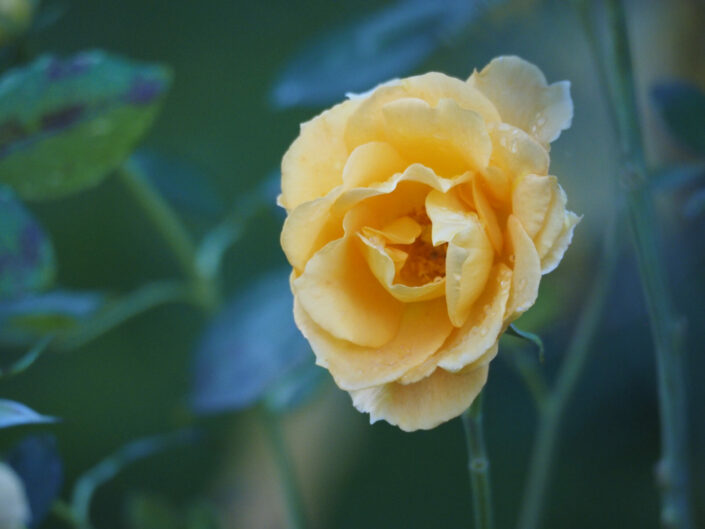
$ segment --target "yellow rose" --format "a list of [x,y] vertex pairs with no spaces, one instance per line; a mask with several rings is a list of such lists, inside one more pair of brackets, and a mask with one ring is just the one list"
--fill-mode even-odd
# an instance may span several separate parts
[[291,283],[296,323],[312,346],[318,364],[328,369],[339,387],[349,392],[356,408],[370,414],[371,423],[381,418],[407,431],[432,428],[464,412],[486,383],[489,363],[497,353],[499,337],[509,324],[535,303],[541,275],[555,269],[569,244],[579,217],[566,209],[566,197],[555,176],[549,176],[549,145],[571,122],[573,110],[568,81],[548,85],[539,68],[517,57],[499,57],[464,82],[436,72],[387,83],[362,96],[354,96],[302,125],[300,134],[283,158],[280,203],[288,212],[281,236],[282,247],[293,268]]

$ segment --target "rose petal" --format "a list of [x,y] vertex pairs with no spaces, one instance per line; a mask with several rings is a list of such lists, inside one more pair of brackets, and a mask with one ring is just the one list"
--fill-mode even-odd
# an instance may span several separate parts
[[280,238],[282,248],[289,262],[296,271],[301,272],[312,255],[331,241],[341,237],[343,232],[341,219],[332,217],[330,209],[339,195],[339,190],[335,190],[324,197],[301,204],[292,211],[285,220]]
[[473,213],[472,221],[466,229],[457,233],[449,243],[446,255],[446,298],[448,313],[452,323],[457,327],[462,326],[470,315],[473,304],[478,298],[484,289],[491,271],[494,255],[490,241],[478,218]]
[[301,126],[300,134],[287,151],[282,160],[282,193],[279,198],[279,203],[289,211],[303,203],[323,196],[342,183],[342,171],[351,150],[346,146],[343,136],[347,121],[356,108],[360,105],[359,101],[348,100],[324,112]]
[[363,228],[363,231],[368,238],[375,235],[387,241],[392,244],[412,244],[422,232],[422,226],[409,216],[402,216],[387,224],[380,229],[368,228],[370,227]]
[[422,99],[406,98],[390,102],[383,106],[382,111],[385,121],[385,138],[406,157],[433,168],[439,174],[450,176],[461,174],[468,169],[478,170],[484,168],[488,165],[492,149],[492,144],[483,119],[478,113],[464,109],[451,99],[441,99],[436,107],[432,107]]
[[316,253],[307,263],[303,273],[292,282],[294,293],[303,307],[317,325],[335,337],[358,345],[370,347],[380,347],[391,340],[397,334],[404,307],[388,293],[375,278],[351,237],[345,237],[330,243]]
[[370,423],[383,420],[406,431],[434,428],[440,424],[458,416],[466,410],[481,391],[487,379],[488,367],[484,366],[466,372],[450,373],[441,369],[434,371],[432,375],[415,383],[406,385],[394,383],[350,392],[355,407],[359,410],[370,414]]
[[501,115],[502,121],[520,128],[536,138],[543,144],[547,144],[557,139],[561,131],[570,127],[573,114],[573,105],[570,93],[570,82],[564,81],[548,85],[542,72],[534,65],[516,56],[505,56],[494,59],[480,72],[474,72],[468,80],[469,84],[477,88],[491,100]]
[[501,230],[494,210],[489,203],[483,192],[479,179],[475,178],[472,183],[473,195],[473,200],[481,221],[488,235],[494,249],[497,254],[501,254],[503,246],[503,235]]
[[342,181],[345,189],[363,188],[375,183],[384,182],[397,173],[401,172],[409,165],[391,145],[381,142],[372,142],[355,147],[346,162],[342,174]]
[[533,238],[543,226],[552,201],[557,182],[555,176],[543,176],[528,174],[519,179],[515,185],[512,197],[512,209],[514,214],[523,226],[529,237]]
[[473,223],[476,218],[475,214],[469,210],[455,194],[451,193],[443,193],[433,189],[426,197],[425,206],[426,212],[432,224],[432,240],[434,247],[450,241],[459,232],[467,229]]
[[319,327],[295,299],[294,313],[297,324],[309,341],[316,356],[317,363],[330,371],[339,387],[346,390],[355,390],[386,383],[395,380],[406,371],[422,362],[436,351],[443,343],[451,331],[452,327],[447,317],[443,299],[406,305],[399,329],[395,337],[381,348],[362,347],[334,337]]
[[477,299],[469,317],[465,322],[463,326],[455,331],[444,345],[436,354],[438,366],[453,372],[463,369],[467,366],[476,362],[495,346],[504,327],[504,317],[510,294],[512,279],[512,271],[505,265],[500,263],[494,267],[485,289],[481,296]]
[[504,123],[493,123],[488,126],[488,132],[492,141],[493,149],[491,163],[504,169],[516,177],[531,173],[541,175],[547,174],[550,162],[550,158],[548,152],[538,141],[521,129]]
[[564,220],[564,226],[562,231],[553,246],[541,261],[542,271],[545,274],[553,271],[560,262],[564,254],[572,240],[574,228],[578,224],[582,217],[577,215],[571,211],[567,211]]
[[445,290],[445,280],[434,281],[420,286],[410,286],[403,284],[395,284],[396,266],[393,260],[384,249],[376,245],[364,235],[358,234],[362,247],[362,251],[371,270],[382,286],[396,299],[406,303],[423,301],[443,297]]
[[537,297],[541,273],[541,265],[539,257],[533,242],[527,233],[522,224],[515,216],[511,215],[508,220],[508,228],[514,259],[514,267],[508,304],[506,313],[509,321],[514,319],[527,310],[534,304]]
[[567,202],[567,198],[565,193],[558,183],[556,182],[552,190],[552,199],[542,227],[534,237],[535,245],[540,258],[543,259],[550,249],[551,249],[563,230],[566,211],[565,207]]
[[382,115],[382,107],[388,103],[403,98],[417,98],[423,100],[431,106],[436,107],[441,99],[453,99],[461,108],[476,112],[487,122],[499,121],[499,114],[489,99],[479,90],[459,80],[440,73],[432,72],[427,74],[408,78],[399,81],[388,86],[381,86],[365,99],[357,110],[351,116],[345,131],[345,141],[351,150],[357,146],[369,142],[385,138],[385,121]]

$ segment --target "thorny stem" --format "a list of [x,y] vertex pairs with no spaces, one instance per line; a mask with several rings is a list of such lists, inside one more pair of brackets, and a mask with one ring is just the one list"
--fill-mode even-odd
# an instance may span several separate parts
[[606,0],[610,51],[600,50],[594,27],[587,23],[588,31],[603,83],[608,88],[608,100],[614,117],[622,155],[622,183],[626,195],[632,239],[648,311],[656,359],[661,426],[662,456],[657,468],[657,481],[661,491],[661,524],[670,529],[690,529],[694,527],[690,495],[690,484],[688,458],[687,401],[684,370],[685,354],[682,347],[685,320],[676,312],[668,284],[666,271],[658,250],[660,247],[652,194],[648,185],[643,142],[636,101],[635,87],[624,7],[619,0]]
[[473,498],[475,529],[493,529],[493,523],[490,474],[490,464],[486,449],[484,436],[482,407],[483,403],[483,392],[478,395],[470,407],[463,413],[462,418],[468,454],[468,468]]

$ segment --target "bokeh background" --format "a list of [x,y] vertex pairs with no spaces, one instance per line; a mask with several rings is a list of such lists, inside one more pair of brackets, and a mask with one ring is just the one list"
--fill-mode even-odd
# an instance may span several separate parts
[[[619,186],[616,144],[592,58],[579,20],[566,1],[501,1],[469,13],[465,24],[440,23],[441,35],[421,39],[399,36],[389,57],[382,48],[367,65],[353,62],[342,71],[334,56],[348,47],[351,28],[380,16],[404,17],[403,2],[298,0],[258,2],[215,0],[199,3],[182,0],[66,0],[62,17],[28,41],[29,55],[51,51],[63,55],[94,47],[137,59],[169,64],[175,79],[160,116],[139,149],[168,158],[177,168],[204,180],[207,191],[182,191],[181,199],[198,195],[199,204],[174,201],[195,237],[201,235],[231,208],[243,206],[250,190],[275,177],[282,154],[298,133],[298,126],[348,90],[359,91],[386,78],[434,70],[463,78],[498,55],[517,54],[539,65],[550,81],[570,79],[576,112],[572,127],[552,146],[552,169],[568,193],[570,208],[584,216],[562,266],[544,279],[538,304],[518,323],[542,336],[546,344],[545,372],[555,374],[594,275],[603,226]],[[53,432],[64,466],[64,497],[77,476],[132,439],[195,425],[201,432],[198,440],[129,465],[97,492],[91,513],[95,528],[136,528],[140,501],[181,518],[192,503],[213,505],[223,528],[277,528],[286,526],[282,497],[259,406],[195,417],[190,407],[196,381],[196,355],[210,317],[185,304],[170,304],[145,313],[74,352],[45,354],[27,373],[2,384],[3,395],[64,419],[51,427],[20,427],[3,434],[0,447],[7,449],[28,433]],[[620,226],[622,252],[601,327],[562,430],[554,477],[549,490],[545,527],[658,527],[658,497],[653,478],[659,447],[654,358],[637,274],[625,226]],[[471,505],[461,424],[457,419],[431,431],[408,434],[382,423],[370,426],[326,375],[311,397],[282,420],[312,528],[468,528]],[[117,179],[106,179],[101,185],[63,200],[29,205],[53,240],[59,265],[58,282],[65,288],[124,293],[150,281],[179,275],[179,270],[157,234]],[[626,2],[650,164],[657,169],[697,164],[703,157],[677,142],[659,113],[653,87],[677,79],[705,88],[705,6],[696,0]],[[686,191],[666,187],[657,196],[666,258],[679,309],[688,317],[687,349],[693,488],[698,519],[705,524],[705,354],[704,214],[684,209],[693,185],[705,186],[702,173]],[[536,423],[534,408],[524,385],[505,361],[494,360],[486,395],[486,424],[498,528],[515,523]],[[263,207],[225,258],[223,290],[227,299],[235,299],[260,278],[286,268],[278,240],[283,214]],[[261,326],[273,335],[287,331],[291,323],[277,311]],[[260,295],[240,303],[233,318],[255,311]],[[232,353],[263,345],[233,338]],[[333,59],[319,56],[323,37]],[[60,527],[62,522],[49,516],[42,527]],[[506,337],[501,348],[525,347]],[[229,385],[246,384],[246,373]],[[420,23],[416,31],[425,36],[429,28]]]

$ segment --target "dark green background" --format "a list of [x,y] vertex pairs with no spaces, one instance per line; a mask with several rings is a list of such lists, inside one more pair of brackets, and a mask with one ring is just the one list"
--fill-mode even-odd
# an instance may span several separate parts
[[[31,40],[31,50],[69,53],[88,48],[103,48],[138,59],[168,63],[175,71],[173,90],[144,146],[200,167],[226,205],[276,169],[283,152],[298,132],[298,125],[321,109],[275,110],[268,104],[268,90],[290,55],[316,33],[354,20],[386,3],[375,2],[287,1],[249,2],[221,1],[84,0],[67,3],[69,9],[56,25]],[[636,272],[626,237],[615,286],[592,357],[567,416],[550,493],[545,528],[657,527],[658,501],[652,470],[658,455],[658,426],[653,357]],[[541,302],[526,318],[526,325],[540,331],[547,342],[546,372],[555,372],[592,277],[605,210],[614,194],[616,148],[587,47],[574,14],[561,2],[522,2],[483,19],[452,46],[442,47],[416,71],[435,69],[463,77],[498,54],[518,54],[539,64],[550,81],[570,79],[576,107],[574,125],[552,148],[552,169],[568,192],[570,208],[585,216],[563,266],[544,280]],[[432,431],[406,434],[383,423],[371,426],[329,382],[310,406],[288,418],[288,432],[296,439],[297,457],[314,528],[457,528],[470,526],[470,495],[460,423],[455,420]],[[70,484],[76,476],[127,441],[190,423],[186,407],[191,381],[192,352],[206,317],[188,306],[168,306],[149,313],[74,353],[45,356],[31,371],[3,387],[4,395],[65,420],[55,428]],[[278,510],[278,490],[270,471],[254,411],[205,420],[206,434],[198,445],[168,452],[131,466],[96,495],[94,524],[101,529],[125,527],[125,502],[134,492],[158,493],[176,504],[208,497],[229,513],[232,528],[251,520],[264,520],[250,527],[280,527],[267,513]],[[150,280],[179,274],[169,255],[118,181],[114,179],[66,200],[32,206],[55,241],[61,285],[124,292]],[[703,81],[702,37],[695,28],[705,20],[693,2],[633,2],[630,19],[646,125],[655,166],[688,157],[670,142],[649,104],[648,89],[653,80],[677,76]],[[694,489],[700,522],[705,524],[705,392],[701,380],[705,373],[703,299],[705,292],[702,235],[705,219],[684,220],[672,200],[659,201],[665,220],[665,245],[679,304],[691,320],[688,340]],[[533,407],[518,377],[499,359],[493,364],[488,387],[486,420],[498,527],[510,527],[516,517],[535,421]],[[232,295],[263,271],[285,264],[277,241],[281,218],[263,213],[243,241],[227,256],[226,287]],[[31,429],[13,431],[15,438]]]

